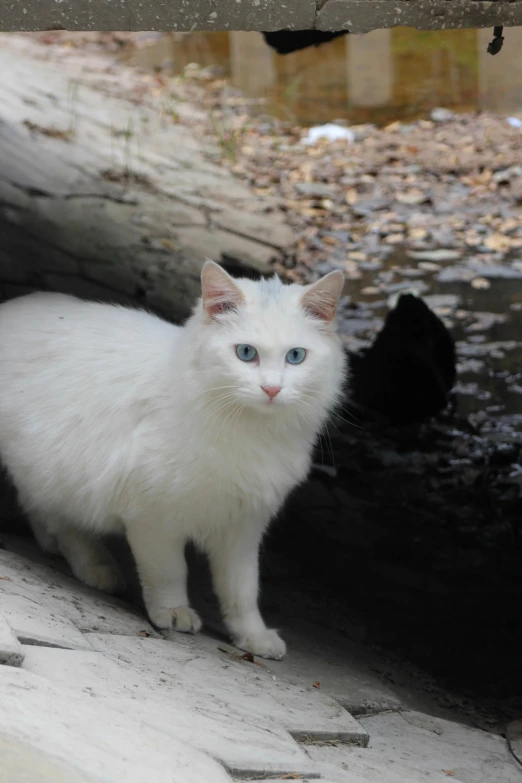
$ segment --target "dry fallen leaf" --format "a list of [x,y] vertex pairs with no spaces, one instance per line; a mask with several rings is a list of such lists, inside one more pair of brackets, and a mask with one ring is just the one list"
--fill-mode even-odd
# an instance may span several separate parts
[[444,770],[443,768],[442,772],[448,776],[453,776],[455,775],[454,771],[450,770]]
[[0,580],[8,581],[12,581],[12,579],[11,578],[6,576],[2,576],[1,578],[0,576]]
[[320,683],[317,681],[313,683],[313,687],[317,689],[321,688],[320,687]]
[[404,235],[401,233],[388,234],[384,239],[384,243],[392,245],[401,244],[404,242]]
[[243,660],[253,663],[255,662],[253,653],[247,652],[241,656]]
[[484,289],[489,289],[491,286],[490,282],[486,278],[478,277],[471,280],[471,286],[475,289],[480,290]]
[[302,779],[302,778],[301,774],[297,773],[288,773],[286,774],[281,776],[282,781],[283,780],[298,780]]
[[142,638],[146,638],[150,637],[150,633],[145,630],[141,630],[138,634],[138,636]]
[[354,188],[350,188],[345,195],[345,200],[347,204],[352,205],[356,204],[358,200],[358,194],[356,189]]
[[399,202],[404,204],[413,205],[418,205],[426,202],[428,198],[425,193],[421,190],[417,188],[412,188],[412,189],[401,192],[400,191],[395,194],[395,199]]
[[409,238],[414,241],[421,241],[427,238],[428,232],[426,229],[418,227],[419,228],[414,228],[410,229],[409,234]]
[[498,233],[494,233],[488,237],[484,240],[484,245],[489,249],[496,251],[507,251],[511,247],[511,243],[510,238]]

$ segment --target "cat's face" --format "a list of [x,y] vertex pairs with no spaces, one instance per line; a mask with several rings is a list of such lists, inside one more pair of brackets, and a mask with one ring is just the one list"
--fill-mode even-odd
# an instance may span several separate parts
[[342,273],[332,273],[311,286],[283,285],[277,277],[264,281],[235,280],[216,264],[207,261],[202,274],[202,299],[198,309],[199,318],[197,358],[198,373],[207,390],[223,403],[223,410],[237,406],[252,408],[260,412],[273,415],[292,406],[304,416],[331,406],[338,396],[343,374],[343,353],[331,325],[343,284]]

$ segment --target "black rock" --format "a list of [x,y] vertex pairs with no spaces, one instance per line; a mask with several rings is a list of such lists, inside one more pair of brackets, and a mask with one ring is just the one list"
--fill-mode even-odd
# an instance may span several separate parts
[[384,326],[369,349],[358,354],[348,354],[351,373],[350,391],[351,402],[364,411],[380,414],[394,424],[418,423],[441,412],[448,404],[449,394],[456,380],[456,365],[454,341],[446,327],[421,298],[411,294],[403,294],[399,298],[396,306],[388,313]]

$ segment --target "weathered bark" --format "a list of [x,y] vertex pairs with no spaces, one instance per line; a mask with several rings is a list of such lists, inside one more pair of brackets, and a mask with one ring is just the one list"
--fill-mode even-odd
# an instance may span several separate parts
[[267,205],[223,167],[211,161],[207,152],[216,152],[216,141],[195,139],[188,105],[176,109],[185,112],[186,121],[173,121],[171,112],[166,119],[162,98],[153,97],[149,88],[136,104],[136,90],[145,86],[140,76],[97,55],[77,58],[59,48],[46,48],[25,37],[10,37],[1,47],[0,120],[0,295],[7,298],[32,288],[49,288],[97,298],[138,300],[169,317],[185,317],[199,290],[199,272],[205,256],[263,272],[293,243],[293,236],[276,210],[267,214]]

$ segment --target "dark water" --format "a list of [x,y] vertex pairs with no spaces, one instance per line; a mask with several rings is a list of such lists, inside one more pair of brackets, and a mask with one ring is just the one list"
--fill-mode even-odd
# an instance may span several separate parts
[[[438,263],[438,271],[424,272],[416,266],[416,261],[408,257],[405,251],[398,249],[382,261],[380,268],[365,271],[359,280],[347,281],[345,292],[350,298],[350,307],[346,309],[342,327],[349,345],[356,349],[369,344],[389,310],[389,297],[399,289],[415,288],[447,325],[456,341],[459,366],[458,405],[460,414],[487,413],[493,420],[510,415],[513,432],[522,430],[522,373],[522,276],[507,279],[499,277],[487,279],[488,288],[475,290],[467,280],[444,282],[437,280],[441,271],[454,271],[456,263]],[[473,260],[473,255],[458,260],[459,267]],[[412,278],[404,274],[413,270],[417,273]]]
[[319,123],[342,117],[352,123],[371,122],[382,125],[397,119],[422,116],[434,107],[443,106],[459,111],[488,110],[510,113],[522,109],[522,29],[508,28],[503,51],[494,58],[486,52],[492,30],[470,30],[423,32],[404,27],[390,30],[379,30],[364,36],[345,36],[322,46],[283,56],[275,54],[266,44],[261,34],[248,32],[168,34],[139,34],[137,48],[125,55],[132,64],[147,68],[166,68],[171,74],[179,74],[187,64],[195,62],[203,66],[216,66],[233,85],[252,97],[267,99],[268,109],[281,117],[307,124]]

